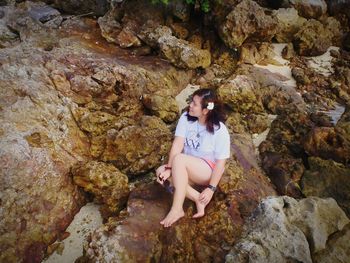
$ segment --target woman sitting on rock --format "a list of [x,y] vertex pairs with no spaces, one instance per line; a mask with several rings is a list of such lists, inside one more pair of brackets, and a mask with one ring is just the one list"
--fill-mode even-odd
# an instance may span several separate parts
[[[173,201],[171,209],[167,215],[160,223],[166,227],[170,226],[184,215],[183,205],[185,197],[189,198],[196,203],[197,213],[193,215],[193,218],[198,218],[203,216],[206,205],[210,202],[224,171],[226,159],[230,157],[230,138],[226,127],[223,122],[222,108],[213,91],[209,89],[199,89],[193,93],[191,102],[187,111],[181,115],[176,128],[175,137],[170,151],[168,163],[159,167],[156,172],[158,182],[167,187],[168,190],[174,191]],[[208,186],[200,193],[194,189],[191,185],[197,185]],[[174,185],[170,186],[169,181]]]

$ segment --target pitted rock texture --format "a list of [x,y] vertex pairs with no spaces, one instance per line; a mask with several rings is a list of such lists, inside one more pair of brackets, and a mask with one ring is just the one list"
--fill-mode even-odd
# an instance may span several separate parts
[[204,49],[199,49],[193,46],[188,42],[184,40],[179,39],[173,36],[162,36],[158,41],[160,49],[162,56],[163,56],[176,66],[182,68],[186,68],[193,69],[201,67],[205,68],[209,66],[211,62],[211,55],[209,51]]
[[311,168],[305,172],[301,181],[302,191],[305,196],[331,197],[335,199],[341,208],[345,211],[348,216],[350,216],[350,207],[349,203],[350,197],[350,184],[349,180],[350,176],[350,168],[343,165],[343,164],[335,162],[331,160],[324,160],[320,158],[316,157],[311,157],[307,160]]
[[96,200],[104,206],[102,210],[104,217],[108,216],[115,215],[125,206],[129,192],[128,179],[126,175],[122,173],[113,165],[95,161],[90,161],[84,164],[77,164],[77,166],[72,169],[73,180],[75,184],[83,188],[85,192],[88,192],[93,194]]
[[[155,93],[170,98],[179,92],[187,85],[191,72],[178,71],[167,63],[156,58],[140,61],[108,43],[101,37],[96,21],[89,19],[70,18],[63,21],[60,28],[43,23],[38,20],[31,18],[27,9],[29,3],[23,3],[9,18],[20,35],[21,43],[16,42],[17,46],[0,49],[1,84],[0,93],[1,124],[0,135],[0,178],[1,182],[0,257],[0,262],[41,262],[47,246],[54,242],[68,226],[77,212],[85,201],[83,193],[73,182],[70,171],[75,164],[87,162],[93,158],[99,159],[105,149],[107,133],[111,130],[118,131],[135,122],[144,114],[145,108],[140,98],[144,94]],[[107,198],[100,198],[115,211],[119,209],[119,204],[114,204]],[[162,155],[153,154],[157,162],[146,167],[153,167],[159,164]],[[170,136],[170,131],[162,124]],[[110,195],[115,197],[113,190]]]
[[277,21],[271,16],[265,14],[264,9],[255,2],[251,0],[243,0],[227,15],[223,23],[219,27],[219,32],[221,37],[227,46],[233,48],[241,46],[245,40],[249,39],[252,40],[266,41],[271,40],[277,31]]
[[249,137],[235,135],[232,145],[233,158],[228,162],[225,173],[219,185],[220,189],[206,209],[206,214],[203,218],[196,220],[191,218],[195,210],[194,204],[189,201],[185,202],[185,217],[182,218],[170,228],[164,229],[159,223],[169,211],[172,198],[161,186],[153,184],[144,185],[135,189],[131,192],[126,211],[118,218],[111,219],[106,225],[94,231],[84,245],[85,255],[86,260],[105,262],[114,261],[126,262],[131,261],[154,262],[222,262],[227,252],[227,248],[231,246],[239,237],[244,220],[256,206],[261,198],[275,193],[270,184],[262,174],[256,161],[256,157],[252,143]]
[[[329,250],[336,249],[331,247],[334,242],[327,242],[328,239],[333,240],[335,235],[348,235],[347,232],[341,232],[350,221],[334,200],[330,198],[326,199],[311,197],[298,201],[285,195],[284,197],[278,197],[268,198],[262,201],[247,222],[245,226],[245,232],[240,240],[226,257],[226,262],[302,262],[306,263],[317,262],[312,260],[313,256],[318,253]],[[349,244],[345,245],[344,254],[349,248]],[[345,261],[338,261],[346,263],[349,259],[345,256]]]
[[156,167],[161,161],[162,156],[166,156],[170,150],[172,135],[170,131],[165,124],[158,117],[143,116],[140,121],[140,122],[135,125],[126,127],[118,132],[114,130],[110,130],[107,135],[106,148],[102,156],[102,161],[112,162],[124,173],[136,175],[139,174],[144,173]]

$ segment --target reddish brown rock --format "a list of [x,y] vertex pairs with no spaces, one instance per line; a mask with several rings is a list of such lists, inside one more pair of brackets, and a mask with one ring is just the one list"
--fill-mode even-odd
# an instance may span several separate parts
[[151,184],[137,188],[130,194],[127,211],[121,218],[111,219],[109,223],[94,232],[84,246],[85,254],[88,259],[94,261],[100,260],[104,262],[107,257],[112,261],[138,261],[147,262],[152,261],[171,262],[175,259],[182,262],[211,261],[223,261],[229,246],[235,242],[241,233],[244,220],[252,211],[262,197],[276,193],[266,179],[258,169],[254,152],[249,139],[238,144],[238,140],[231,144],[234,158],[229,161],[226,171],[219,185],[220,189],[206,209],[206,215],[198,220],[190,218],[195,209],[193,203],[185,202],[185,216],[171,227],[164,229],[159,223],[169,210],[171,202],[171,196],[164,191],[159,185]]
[[326,159],[331,159],[337,161],[337,162],[348,163],[350,159],[350,142],[343,137],[342,134],[338,133],[333,127],[317,127],[312,130],[308,135],[305,140],[304,145],[305,149],[309,155],[313,156],[317,156]]

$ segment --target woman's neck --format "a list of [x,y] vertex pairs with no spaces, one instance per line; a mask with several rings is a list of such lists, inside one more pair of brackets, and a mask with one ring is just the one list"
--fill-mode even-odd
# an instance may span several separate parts
[[204,126],[205,124],[206,126],[206,117],[207,116],[203,115],[199,117],[198,118],[198,123]]

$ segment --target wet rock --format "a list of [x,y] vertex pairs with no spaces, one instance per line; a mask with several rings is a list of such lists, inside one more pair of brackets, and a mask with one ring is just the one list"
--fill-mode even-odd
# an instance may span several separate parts
[[326,160],[316,157],[310,157],[308,161],[310,168],[306,170],[302,178],[301,182],[302,190],[303,194],[307,196],[330,197],[334,198],[342,209],[343,209],[349,217],[350,214],[350,208],[349,204],[350,196],[350,182],[349,184],[350,169],[342,164],[335,162],[331,160]]
[[249,39],[251,40],[258,39],[258,41],[270,41],[277,31],[277,24],[276,20],[272,18],[272,16],[265,14],[264,9],[255,2],[251,0],[244,0],[238,4],[226,17],[223,23],[219,27],[219,33],[222,39],[228,47],[233,48],[241,46],[245,40]]
[[299,16],[297,10],[293,8],[282,8],[273,12],[274,18],[275,16],[278,23],[278,28],[279,28],[277,33],[275,36],[276,40],[280,43],[285,43],[292,42],[294,38],[294,35],[299,31],[306,20],[305,18]]
[[201,67],[201,68],[205,68],[209,66],[211,62],[211,56],[209,51],[204,49],[199,49],[192,46],[187,41],[179,39],[173,36],[164,36],[160,38],[159,37],[158,41],[160,49],[162,56],[169,60],[173,64],[178,67],[182,68],[186,68],[193,69]]
[[[338,35],[340,31],[340,26],[339,22],[333,21],[334,18],[328,18],[325,25],[318,21],[317,20],[311,19],[304,23],[302,27],[295,36],[293,43],[295,48],[299,55],[304,56],[316,56],[325,53],[328,48],[332,45],[332,39]],[[336,26],[327,27],[327,21],[333,20],[332,24]]]
[[306,18],[318,18],[323,15],[326,14],[327,10],[327,5],[326,1],[322,0],[303,1],[301,0],[289,0],[290,5],[294,7],[298,12],[300,15]]
[[276,197],[263,200],[247,223],[243,237],[235,246],[226,257],[226,262],[285,262],[290,261],[307,262],[312,263],[314,254],[331,249],[336,249],[330,245],[327,240],[337,234],[344,236],[341,232],[350,221],[332,198],[324,199],[311,197],[298,201],[289,197]]
[[[169,152],[172,138],[170,131],[160,119],[156,117],[144,116],[137,125],[129,126],[123,129],[118,132],[114,130],[110,130],[107,135],[106,148],[102,156],[102,161],[112,161],[123,173],[137,175],[148,171],[159,165],[163,157]],[[138,147],[142,144],[142,148]]]
[[97,202],[103,204],[102,211],[104,218],[107,218],[108,216],[115,215],[125,206],[129,192],[128,181],[127,176],[123,174],[115,167],[113,165],[95,161],[91,161],[78,166],[72,169],[73,180],[75,184],[83,188],[85,192],[92,193],[96,199]]

